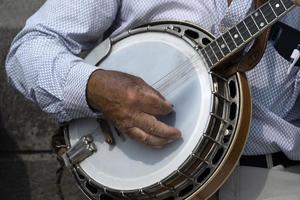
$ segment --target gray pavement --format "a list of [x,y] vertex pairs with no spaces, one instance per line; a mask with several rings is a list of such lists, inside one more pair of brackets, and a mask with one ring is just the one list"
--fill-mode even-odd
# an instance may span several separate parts
[[[26,99],[7,84],[6,76],[4,66],[5,58],[11,42],[13,38],[24,25],[26,19],[34,13],[44,2],[44,0],[0,0],[0,200],[59,200],[55,184],[56,178],[55,172],[58,166],[55,156],[51,151],[50,144],[50,139],[57,128],[56,123],[51,120],[46,114],[41,112],[38,108]],[[63,185],[62,190],[66,200],[76,200],[85,199],[83,195],[79,190],[71,174],[66,172],[63,177]]]
[[17,29],[22,28],[27,18],[33,14],[37,9],[41,7],[45,0],[0,0],[0,27],[5,27],[11,29]]

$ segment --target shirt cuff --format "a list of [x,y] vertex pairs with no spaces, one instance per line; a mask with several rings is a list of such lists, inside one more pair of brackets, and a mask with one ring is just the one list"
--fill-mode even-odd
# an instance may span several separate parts
[[68,121],[74,119],[90,117],[95,118],[100,115],[99,114],[99,113],[94,112],[89,106],[86,99],[86,89],[89,78],[94,71],[97,70],[97,67],[87,64],[83,62],[80,62],[73,66],[70,71],[67,77],[65,84],[63,96],[64,96],[64,107],[69,119],[68,120]]

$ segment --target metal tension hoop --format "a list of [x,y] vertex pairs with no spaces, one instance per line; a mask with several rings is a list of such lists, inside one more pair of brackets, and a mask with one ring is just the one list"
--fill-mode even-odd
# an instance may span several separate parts
[[62,155],[62,157],[66,167],[71,167],[74,165],[79,163],[87,158],[97,151],[96,145],[94,144],[94,140],[92,136],[93,135],[87,135],[80,138],[80,139],[77,143],[67,150],[67,152]]

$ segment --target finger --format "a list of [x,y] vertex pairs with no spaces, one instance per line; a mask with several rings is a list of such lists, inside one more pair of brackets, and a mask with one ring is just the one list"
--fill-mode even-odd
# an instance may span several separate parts
[[294,0],[295,4],[299,6],[300,4],[300,0]]
[[148,134],[139,128],[135,127],[133,128],[131,128],[126,132],[128,136],[137,141],[145,144],[151,146],[158,148],[162,147],[162,146],[172,142],[174,141],[169,139],[159,137],[152,135]]
[[152,115],[164,115],[168,114],[173,110],[172,107],[171,103],[166,100],[160,93],[149,86],[145,86],[140,90],[141,94],[140,103],[141,108],[140,108],[142,111]]
[[172,139],[176,139],[181,137],[181,134],[179,130],[173,127],[166,125],[166,124],[159,121],[153,116],[146,113],[140,113],[139,116],[138,114],[134,120],[136,126],[140,128],[147,133],[153,135],[164,138]]

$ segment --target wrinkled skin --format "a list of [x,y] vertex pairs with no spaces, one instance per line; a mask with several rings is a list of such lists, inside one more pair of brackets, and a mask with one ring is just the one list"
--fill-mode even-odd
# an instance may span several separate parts
[[120,72],[105,70],[96,70],[91,76],[88,82],[87,89],[87,101],[91,107],[103,113],[106,118],[110,120],[121,133],[125,133],[132,138],[147,145],[158,148],[175,140],[181,137],[181,133],[178,129],[169,126],[157,120],[155,116],[166,115],[172,112],[172,105],[159,93],[152,88],[141,79],[135,76]]

